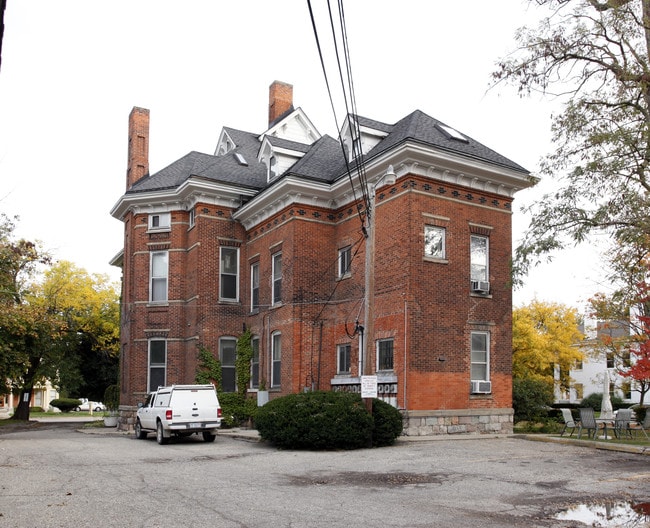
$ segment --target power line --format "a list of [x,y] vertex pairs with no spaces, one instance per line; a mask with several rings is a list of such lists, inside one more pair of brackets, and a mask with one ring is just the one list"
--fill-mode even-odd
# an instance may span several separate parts
[[[351,168],[345,150],[336,112],[329,80],[324,60],[323,53],[312,7],[311,0],[307,0],[313,30],[317,46],[322,69],[338,136],[346,168],[347,173],[355,202],[358,200],[351,173]],[[330,14],[330,20],[337,58],[337,63],[339,66],[339,73],[342,81],[343,76],[341,71],[335,32],[332,19],[330,5],[328,0],[328,7]],[[367,185],[363,184],[361,190],[364,203],[367,211],[369,203],[366,186]],[[359,208],[357,208],[357,213],[360,219],[362,232],[365,234],[365,222],[363,217]],[[346,92],[344,87],[343,92],[346,109],[346,115],[349,115]],[[354,131],[358,135],[358,125]],[[346,65],[350,61],[346,58]],[[354,153],[354,140],[352,152]],[[356,119],[353,124],[356,126]],[[359,157],[355,155],[355,160]]]

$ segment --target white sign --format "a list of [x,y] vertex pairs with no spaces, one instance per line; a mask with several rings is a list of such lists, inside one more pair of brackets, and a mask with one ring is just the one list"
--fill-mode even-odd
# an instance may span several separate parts
[[361,376],[361,398],[377,398],[377,376],[376,375],[372,376]]

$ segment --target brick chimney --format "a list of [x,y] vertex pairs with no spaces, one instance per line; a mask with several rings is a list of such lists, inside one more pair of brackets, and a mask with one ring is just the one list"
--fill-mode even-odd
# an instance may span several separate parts
[[126,188],[129,189],[139,180],[143,177],[149,175],[149,163],[148,159],[149,143],[149,129],[150,117],[148,109],[133,107],[129,117],[128,142],[128,159]]
[[269,88],[269,127],[280,117],[288,111],[293,110],[293,86],[289,84],[278,81],[274,81]]

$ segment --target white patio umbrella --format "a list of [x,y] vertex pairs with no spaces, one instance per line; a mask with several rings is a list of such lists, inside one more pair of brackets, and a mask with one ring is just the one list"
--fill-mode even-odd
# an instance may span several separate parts
[[602,419],[613,419],[614,417],[613,409],[610,396],[610,383],[609,372],[606,368],[604,375],[603,390],[603,394],[600,417]]

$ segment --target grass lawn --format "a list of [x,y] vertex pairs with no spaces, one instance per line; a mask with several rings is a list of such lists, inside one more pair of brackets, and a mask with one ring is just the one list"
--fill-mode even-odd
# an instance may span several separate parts
[[[621,438],[616,438],[612,429],[608,428],[608,439],[600,438],[601,434],[597,435],[595,439],[587,437],[586,432],[583,432],[582,438],[578,439],[582,441],[587,440],[605,444],[614,443],[624,445],[630,445],[650,447],[650,440],[646,439],[642,431],[638,430],[633,432],[633,438],[625,436]],[[559,437],[564,425],[551,420],[544,423],[537,423],[533,424],[526,422],[519,422],[514,425],[514,434],[542,434],[553,435]],[[578,440],[577,435],[577,430],[569,437],[570,431],[561,437],[570,440]]]

